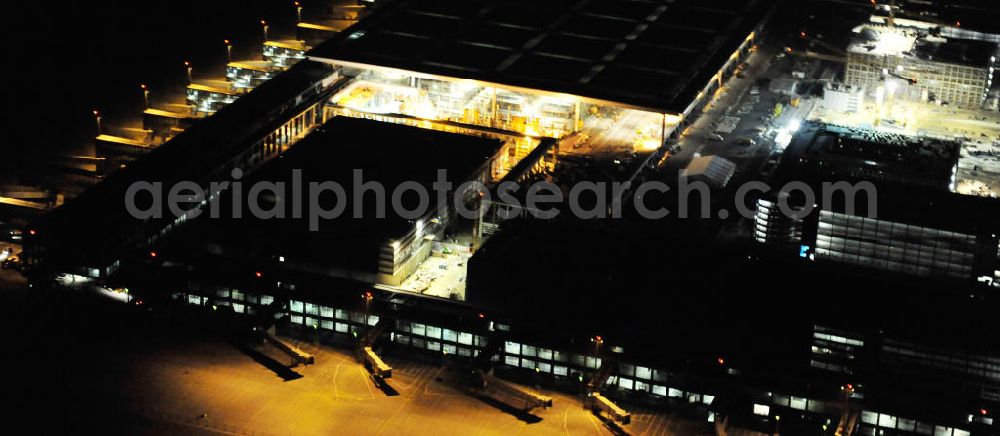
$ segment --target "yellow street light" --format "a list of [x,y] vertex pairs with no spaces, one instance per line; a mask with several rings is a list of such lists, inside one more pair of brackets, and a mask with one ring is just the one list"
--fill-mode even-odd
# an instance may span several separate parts
[[148,109],[149,107],[149,90],[146,84],[140,84],[140,86],[143,92],[144,105],[144,109]]
[[190,62],[186,60],[183,62],[186,69],[186,73],[187,79],[189,85],[193,83],[192,76],[192,67],[193,69],[191,62]]
[[98,110],[94,109],[92,112],[96,122],[96,130],[98,135],[102,134],[101,133],[101,118],[100,113]]

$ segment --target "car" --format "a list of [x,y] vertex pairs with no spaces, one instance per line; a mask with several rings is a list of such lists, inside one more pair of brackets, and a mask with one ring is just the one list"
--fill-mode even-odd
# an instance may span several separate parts
[[735,143],[739,145],[748,146],[756,145],[756,141],[754,139],[746,137],[741,137],[736,140]]
[[725,139],[724,137],[718,134],[713,134],[709,136],[712,141],[724,141]]

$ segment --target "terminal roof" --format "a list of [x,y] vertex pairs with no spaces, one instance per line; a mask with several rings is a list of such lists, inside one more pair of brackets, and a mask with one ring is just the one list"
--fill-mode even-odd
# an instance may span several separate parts
[[540,2],[497,0],[446,1],[408,0],[386,7],[312,50],[313,58],[384,67],[447,77],[481,80],[485,82],[568,94],[675,114],[683,111],[763,18],[769,2],[754,0],[548,0]]

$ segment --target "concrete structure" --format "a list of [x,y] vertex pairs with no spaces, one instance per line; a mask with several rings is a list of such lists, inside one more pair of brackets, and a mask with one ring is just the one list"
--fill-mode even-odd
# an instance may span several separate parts
[[[1000,231],[1000,224],[986,216],[1000,212],[1000,205],[990,199],[969,197],[951,192],[959,144],[935,140],[917,140],[806,122],[786,150],[782,163],[775,172],[774,187],[793,181],[808,184],[812,191],[812,207],[804,203],[805,198],[800,191],[792,192],[776,189],[758,200],[754,234],[757,242],[797,253],[801,257],[820,262],[831,262],[917,276],[946,277],[967,281],[1000,279],[1000,260],[997,235]],[[850,193],[827,184],[850,183]],[[788,210],[781,212],[779,204],[784,204]]]
[[823,97],[819,104],[822,108],[832,111],[847,113],[854,113],[864,106],[864,89],[855,86],[830,83],[824,89]]
[[387,5],[355,26],[320,45],[308,55],[312,59],[341,67],[360,82],[358,92],[338,99],[336,103],[353,110],[381,113],[401,113],[426,119],[445,120],[554,137],[589,129],[584,119],[609,107],[623,114],[620,128],[595,130],[590,140],[623,143],[644,151],[656,150],[669,136],[677,133],[733,74],[759,36],[768,5],[763,2],[681,1],[665,5],[638,3],[622,9],[599,1],[586,1],[572,7],[561,4],[518,3],[487,1],[460,8],[445,8],[431,2],[403,2]]
[[268,80],[283,69],[273,65],[268,61],[240,61],[238,62],[231,62],[227,64],[226,76],[234,88],[253,88]]
[[151,151],[154,147],[146,142],[123,137],[105,134],[100,134],[95,139],[96,153],[98,157],[106,159],[102,165],[103,167],[101,172],[106,174],[122,168]]
[[324,120],[318,106],[332,91],[338,77],[334,70],[323,64],[307,62],[299,64],[247,94],[220,112],[198,123],[64,206],[35,223],[36,237],[26,241],[25,261],[40,271],[69,272],[91,277],[105,277],[118,269],[127,255],[157,240],[185,221],[184,217],[134,218],[125,209],[124,199],[127,190],[134,182],[155,180],[167,185],[184,180],[203,183],[207,190],[209,181],[227,180],[234,168],[249,171],[279,154]]
[[[430,254],[433,241],[440,241],[456,216],[453,191],[442,199],[432,186],[440,170],[444,170],[454,189],[466,181],[489,182],[498,158],[506,149],[500,140],[467,136],[359,119],[337,117],[324,123],[320,130],[307,136],[276,160],[261,166],[254,175],[243,180],[243,184],[272,183],[303,189],[313,183],[337,183],[345,189],[349,206],[342,215],[318,222],[314,228],[306,215],[295,216],[288,203],[277,200],[293,193],[270,194],[259,201],[264,209],[279,208],[286,218],[264,219],[253,214],[249,199],[233,198],[236,193],[222,194],[219,201],[224,210],[217,219],[204,219],[191,223],[189,233],[177,243],[189,247],[182,251],[209,254],[252,264],[270,263],[275,256],[282,258],[281,267],[317,272],[326,276],[356,280],[363,283],[399,286]],[[419,183],[430,195],[422,216],[404,218],[388,206],[398,187]],[[414,196],[400,194],[399,203],[408,210],[418,210],[419,202]],[[377,183],[383,187],[383,194],[368,193],[368,185]],[[240,205],[234,211],[227,205]]]
[[907,27],[898,25],[872,24],[861,26],[855,39],[849,46],[845,82],[850,85],[864,87],[870,92],[881,92],[875,96],[879,100],[896,95],[951,104],[962,107],[977,108],[981,106],[992,83],[992,77],[998,53],[997,42],[969,39],[959,39],[959,35],[945,38],[928,25]]
[[180,112],[164,110],[152,108],[146,108],[143,113],[143,129],[151,131],[151,135],[155,141],[157,139],[164,141],[168,140],[177,134],[192,126],[199,119],[203,117],[196,112]]
[[230,104],[238,98],[243,90],[233,89],[232,85],[228,83],[213,83],[209,84],[193,83],[187,86],[186,94],[187,98],[187,103],[199,112],[208,113],[213,113],[225,106]]
[[264,59],[276,67],[286,68],[305,58],[305,54],[311,49],[303,41],[295,40],[269,40],[264,42],[262,55]]

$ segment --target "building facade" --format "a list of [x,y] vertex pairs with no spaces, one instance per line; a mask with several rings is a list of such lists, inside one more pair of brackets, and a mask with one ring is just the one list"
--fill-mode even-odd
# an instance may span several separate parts
[[[996,42],[950,39],[929,35],[926,31],[879,25],[865,27],[858,39],[848,47],[845,81],[848,85],[867,88],[869,93],[885,85],[888,89],[899,87],[898,93],[920,98],[925,101],[934,101],[966,108],[979,108],[983,103],[991,85],[997,48]],[[900,79],[893,85],[887,85],[886,80]]]

